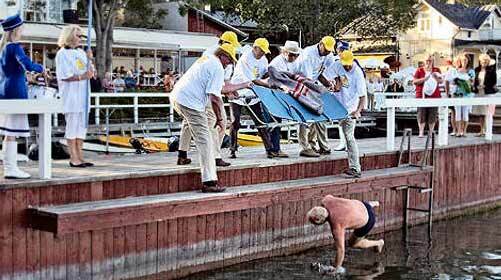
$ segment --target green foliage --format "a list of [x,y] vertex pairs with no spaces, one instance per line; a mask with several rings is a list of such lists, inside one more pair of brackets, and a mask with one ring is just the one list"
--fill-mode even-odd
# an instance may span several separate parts
[[167,11],[162,9],[155,10],[153,6],[152,0],[129,0],[124,10],[124,20],[122,24],[123,26],[137,28],[160,29],[161,27],[160,21],[167,15]]
[[274,31],[296,31],[301,30],[307,43],[317,42],[322,36],[329,34],[336,35],[345,27],[354,21],[368,16],[374,19],[370,23],[356,26],[357,34],[373,36],[383,36],[393,34],[401,30],[414,26],[416,10],[412,8],[418,0],[354,0],[350,1],[342,0],[312,0],[308,1],[302,0],[211,0],[201,1],[193,0],[187,3],[201,8],[204,4],[210,4],[213,9],[222,10],[228,13],[237,14],[243,20],[253,20],[258,23],[260,29]]

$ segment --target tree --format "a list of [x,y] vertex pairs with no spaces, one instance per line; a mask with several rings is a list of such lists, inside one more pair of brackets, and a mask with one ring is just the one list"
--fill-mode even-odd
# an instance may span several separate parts
[[124,10],[124,18],[121,24],[123,26],[137,28],[160,29],[161,27],[160,21],[167,15],[167,11],[162,9],[155,10],[155,9],[151,0],[129,0]]
[[305,42],[310,44],[316,42],[323,36],[327,34],[336,35],[343,28],[354,21],[369,16],[376,19],[372,24],[366,24],[356,27],[359,34],[369,36],[383,36],[396,33],[398,31],[407,29],[415,24],[415,12],[414,6],[418,0],[355,0],[351,1],[341,0],[313,0],[309,1],[301,0],[211,0],[201,1],[193,0],[188,4],[200,7],[209,3],[213,9],[222,10],[229,14],[237,14],[243,20],[253,20],[258,23],[259,29],[268,30],[283,31],[286,25],[289,30],[301,30],[304,35]]
[[[123,24],[131,24],[127,26],[132,26],[134,19],[142,18],[138,24],[132,27],[140,27],[147,28],[158,27],[158,21],[167,13],[164,11],[154,11],[151,0],[93,0],[93,25],[96,36],[96,48],[95,52],[96,66],[98,76],[102,79],[107,71],[112,68],[112,62],[113,30],[119,20],[119,15],[122,14],[132,17],[131,21],[125,20]],[[88,7],[88,0],[83,0],[84,7]],[[86,8],[80,10],[86,12]]]

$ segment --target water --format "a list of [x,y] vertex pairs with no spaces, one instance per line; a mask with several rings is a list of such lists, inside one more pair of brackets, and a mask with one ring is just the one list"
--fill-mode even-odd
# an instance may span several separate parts
[[487,213],[434,223],[431,243],[428,238],[427,227],[424,225],[412,228],[409,232],[406,243],[403,233],[399,231],[384,234],[386,246],[382,254],[378,254],[371,250],[362,250],[348,249],[344,264],[348,274],[341,277],[326,276],[310,269],[310,263],[317,262],[327,264],[335,257],[335,251],[332,246],[313,249],[300,254],[283,257],[278,257],[241,264],[209,272],[196,274],[184,280],[207,279],[255,280],[266,279],[395,279],[474,280],[501,280],[501,209]]

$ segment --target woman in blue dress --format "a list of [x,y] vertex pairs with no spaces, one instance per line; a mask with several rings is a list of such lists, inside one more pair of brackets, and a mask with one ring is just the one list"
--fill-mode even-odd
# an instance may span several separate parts
[[[20,42],[23,30],[23,21],[18,14],[5,19],[2,23],[2,27],[5,32],[0,43],[0,99],[28,99],[26,78],[25,71],[45,72],[42,66],[34,63],[26,56]],[[28,119],[26,114],[9,114],[11,115],[0,114],[0,135],[4,135],[3,145],[2,145],[4,156],[3,164],[4,166],[4,177],[8,179],[26,179],[30,178],[30,174],[24,172],[17,167],[17,144],[16,137],[29,137],[29,126]]]

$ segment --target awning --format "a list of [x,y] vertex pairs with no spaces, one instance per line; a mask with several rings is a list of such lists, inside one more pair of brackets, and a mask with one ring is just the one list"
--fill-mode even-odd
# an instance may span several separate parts
[[[114,29],[114,47],[141,49],[171,50],[176,51],[180,50],[185,51],[203,52],[204,50],[217,44],[219,39],[215,36],[210,34],[171,31],[167,30],[151,30],[145,29],[123,28],[118,27]],[[64,25],[58,24],[36,23],[26,23],[22,42],[27,42],[45,44],[56,44],[60,33]],[[95,34],[92,30],[92,40],[93,46],[95,41]],[[82,27],[85,35],[87,33],[87,27]],[[4,33],[0,31],[0,34]]]
[[385,59],[391,55],[389,54],[382,54],[380,55],[376,54],[373,54],[369,55],[356,55],[355,57],[359,62],[362,67],[366,68],[370,68],[372,69],[389,67],[388,64],[384,62],[384,58]]

